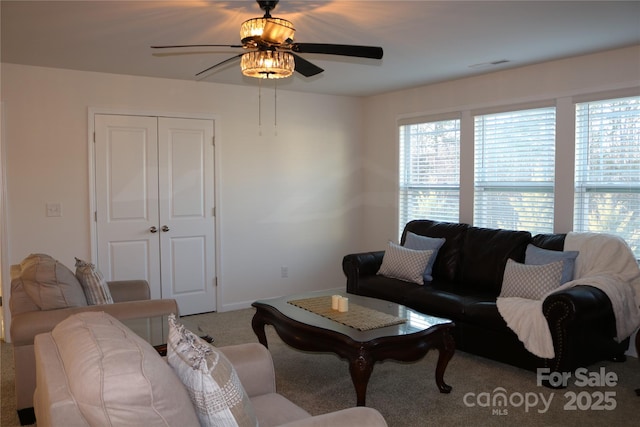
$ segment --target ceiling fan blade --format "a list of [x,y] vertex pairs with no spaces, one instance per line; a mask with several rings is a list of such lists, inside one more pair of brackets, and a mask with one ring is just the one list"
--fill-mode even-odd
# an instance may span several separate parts
[[350,45],[332,44],[314,43],[293,43],[291,46],[291,50],[298,53],[315,53],[346,56],[379,59],[383,58],[383,51],[382,47]]
[[295,63],[295,71],[301,74],[306,77],[311,77],[318,74],[323,72],[324,70],[321,68],[301,57],[297,55],[292,53],[294,57]]
[[217,67],[221,66],[225,64],[233,61],[241,57],[244,54],[240,54],[233,57],[229,58],[214,65],[208,68],[197,73],[196,76],[198,76],[207,72]]
[[178,48],[201,47],[225,47],[236,48],[240,48],[244,47],[241,45],[237,45],[217,44],[191,44],[189,45],[171,45],[155,46],[151,46],[151,48],[156,49]]

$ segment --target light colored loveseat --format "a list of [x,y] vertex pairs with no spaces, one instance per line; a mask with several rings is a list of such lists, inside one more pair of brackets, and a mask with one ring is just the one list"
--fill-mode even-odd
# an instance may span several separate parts
[[[187,427],[200,425],[188,393],[170,365],[145,341],[120,322],[107,314],[84,313],[70,317],[48,333],[37,335],[35,342],[37,384],[34,400],[38,427],[106,425],[123,426],[172,426]],[[233,365],[244,388],[248,395],[260,427],[281,425],[294,426],[386,426],[384,419],[375,409],[362,407],[351,408],[314,417],[282,396],[276,393],[274,367],[269,351],[260,344],[251,343],[219,348]]]
[[[41,254],[32,254],[19,264],[11,266],[11,295],[10,299],[11,321],[10,335],[13,347],[15,366],[15,385],[18,414],[22,424],[32,424],[33,395],[36,382],[36,375],[34,353],[34,339],[37,334],[51,331],[58,323],[75,313],[91,311],[104,311],[121,320],[160,316],[178,312],[177,302],[172,299],[150,300],[149,284],[144,280],[132,280],[107,282],[114,304],[87,305],[86,299],[79,283],[62,283],[76,280],[72,272],[58,263],[51,263],[51,257]],[[37,294],[36,303],[25,288],[30,286],[32,296],[39,280],[43,281],[44,289]],[[57,292],[56,287],[67,286],[63,292]],[[53,308],[55,298],[55,304],[68,306],[64,308]],[[32,271],[37,268],[37,274]]]

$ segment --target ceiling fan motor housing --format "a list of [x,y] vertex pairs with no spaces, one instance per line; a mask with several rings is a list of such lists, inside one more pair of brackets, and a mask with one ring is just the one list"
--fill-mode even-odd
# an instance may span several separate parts
[[259,3],[260,9],[265,11],[265,18],[271,17],[270,12],[272,10],[275,8],[279,1],[280,0],[265,1],[261,0],[257,0],[258,5]]

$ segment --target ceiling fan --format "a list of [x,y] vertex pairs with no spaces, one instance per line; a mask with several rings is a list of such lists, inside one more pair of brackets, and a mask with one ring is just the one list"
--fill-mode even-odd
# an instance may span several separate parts
[[154,49],[162,49],[204,47],[220,47],[241,48],[246,51],[216,64],[196,74],[198,76],[236,60],[240,59],[242,73],[247,76],[258,78],[269,78],[273,79],[290,77],[295,71],[306,77],[313,76],[325,71],[297,54],[312,53],[376,59],[381,59],[383,55],[382,47],[317,43],[298,43],[293,41],[295,30],[292,23],[288,20],[271,17],[271,11],[278,5],[279,0],[268,1],[256,0],[260,7],[265,13],[262,18],[252,18],[242,23],[240,30],[241,45],[205,44],[150,46]]

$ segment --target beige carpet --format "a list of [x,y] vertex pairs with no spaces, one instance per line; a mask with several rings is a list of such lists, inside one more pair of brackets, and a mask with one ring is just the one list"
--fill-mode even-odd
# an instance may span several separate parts
[[[624,363],[606,362],[589,368],[589,375],[599,375],[601,368],[608,376],[617,375],[616,386],[576,386],[576,378],[569,379],[569,389],[553,390],[536,386],[536,374],[457,351],[445,374],[445,381],[453,387],[451,394],[440,394],[435,384],[434,371],[437,354],[434,350],[417,363],[401,363],[386,361],[375,366],[367,391],[367,404],[380,410],[390,426],[468,426],[472,425],[493,426],[617,426],[636,425],[640,400],[633,390],[640,387],[640,364],[636,358],[630,358]],[[275,364],[278,391],[313,414],[318,414],[353,406],[355,402],[355,393],[349,376],[347,362],[332,354],[307,353],[292,349],[279,339],[272,328],[268,326],[267,335]],[[198,332],[198,327],[215,338],[215,344],[221,346],[257,340],[250,327],[253,309],[185,317],[181,320],[190,329]],[[13,395],[13,366],[10,346],[2,342],[2,409],[1,426],[18,426]],[[508,399],[506,406],[493,405],[491,401],[501,390]],[[527,410],[521,399],[529,399],[530,405]],[[541,400],[552,401],[547,410]],[[596,410],[599,406],[616,408]],[[572,403],[572,394],[578,399]]]

